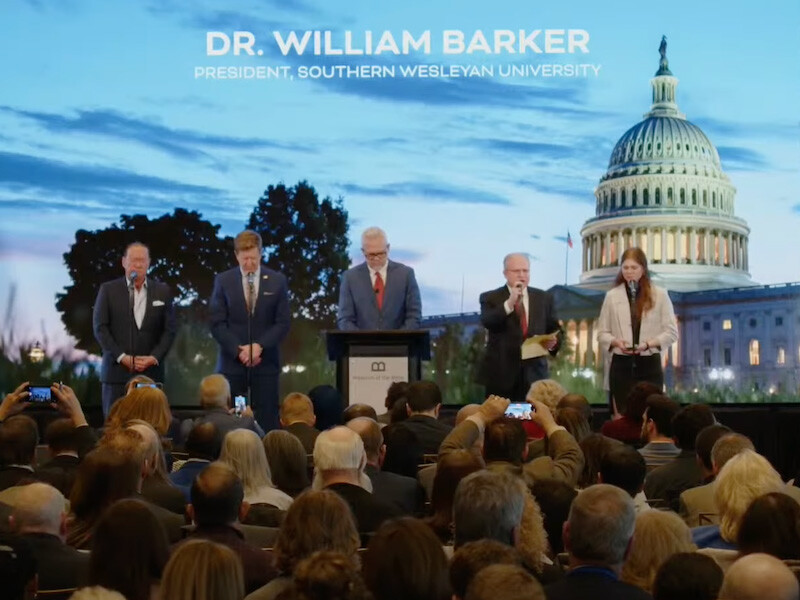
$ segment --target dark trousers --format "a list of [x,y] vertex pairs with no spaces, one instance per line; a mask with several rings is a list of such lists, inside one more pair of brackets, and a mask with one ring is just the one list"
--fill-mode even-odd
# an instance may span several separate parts
[[114,403],[125,395],[126,383],[110,383],[104,382],[101,386],[102,395],[101,398],[104,420],[106,419],[111,408]]
[[548,364],[545,358],[536,358],[520,362],[520,368],[514,381],[503,382],[501,381],[494,381],[486,384],[485,392],[487,397],[490,395],[497,395],[508,399],[512,402],[519,403],[524,402],[532,383],[539,380],[548,378],[549,374]]
[[609,374],[609,382],[611,395],[619,413],[624,414],[627,404],[628,395],[635,384],[644,381],[651,383],[663,389],[664,379],[660,352],[649,356],[623,355],[613,354]]
[[[278,375],[257,375],[253,374],[250,379],[251,391],[249,403],[253,410],[255,419],[261,426],[265,432],[279,428]],[[232,397],[240,395],[247,396],[247,375],[232,375],[223,373],[230,383]]]

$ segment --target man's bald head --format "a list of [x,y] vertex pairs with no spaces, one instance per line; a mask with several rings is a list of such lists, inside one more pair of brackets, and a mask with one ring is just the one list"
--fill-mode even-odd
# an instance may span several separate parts
[[13,513],[13,519],[18,533],[30,533],[37,532],[60,536],[64,516],[66,512],[66,501],[61,492],[52,486],[44,483],[33,483],[22,487],[17,493],[15,499],[15,507]]
[[224,464],[214,462],[210,464],[197,475],[191,487],[191,511],[193,519],[197,525],[225,525],[233,523],[239,518],[244,494],[242,482],[236,474]]
[[373,463],[377,463],[383,443],[383,436],[380,427],[376,421],[368,417],[358,417],[347,421],[346,426],[356,432],[362,439],[368,462]]
[[726,572],[719,595],[720,600],[763,600],[768,598],[772,600],[798,600],[800,593],[797,579],[791,570],[780,560],[768,554],[756,553],[739,558]]

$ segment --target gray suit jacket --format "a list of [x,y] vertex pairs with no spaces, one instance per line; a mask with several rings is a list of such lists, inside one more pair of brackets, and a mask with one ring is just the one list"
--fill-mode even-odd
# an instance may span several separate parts
[[388,261],[383,306],[378,310],[376,294],[372,284],[368,266],[365,262],[345,272],[341,281],[337,320],[339,330],[414,330],[420,328],[421,308],[421,297],[413,269],[400,263]]

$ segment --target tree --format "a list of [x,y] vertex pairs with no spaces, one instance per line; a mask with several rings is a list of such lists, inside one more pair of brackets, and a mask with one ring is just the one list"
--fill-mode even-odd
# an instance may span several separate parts
[[249,219],[247,227],[261,234],[267,259],[267,265],[289,277],[289,291],[291,312],[295,319],[307,319],[318,325],[320,329],[334,326],[338,297],[339,282],[343,273],[349,266],[348,245],[348,215],[340,199],[333,201],[328,196],[320,201],[315,189],[305,181],[301,181],[288,189],[284,184],[270,185],[259,200]]
[[151,262],[150,275],[170,285],[173,291],[179,322],[205,320],[207,305],[212,291],[214,274],[230,267],[232,262],[230,240],[218,238],[219,226],[202,219],[199,213],[176,208],[173,212],[151,220],[145,215],[121,215],[120,224],[96,231],[77,230],[75,241],[63,258],[73,283],[57,296],[56,307],[67,330],[77,340],[76,347],[94,353],[99,353],[100,349],[94,337],[92,327],[92,308],[99,287],[103,282],[122,276],[121,258],[127,245],[135,241],[145,243],[150,249]]

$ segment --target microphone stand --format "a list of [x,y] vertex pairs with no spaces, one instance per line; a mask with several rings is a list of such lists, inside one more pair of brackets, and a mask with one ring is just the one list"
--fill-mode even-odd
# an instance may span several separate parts
[[636,368],[636,358],[638,354],[636,350],[638,347],[638,336],[636,336],[636,328],[634,323],[636,312],[636,298],[638,290],[636,282],[632,280],[628,282],[628,287],[631,293],[630,301],[629,302],[631,315],[632,331],[632,343],[633,347],[632,360],[632,371],[635,372]]
[[135,374],[135,365],[134,367],[136,353],[135,350],[136,333],[135,310],[135,286],[136,274],[133,272],[129,286],[130,323],[129,335],[130,355],[130,372]]
[[253,357],[252,340],[252,317],[255,307],[255,294],[253,278],[253,273],[248,273],[248,305],[247,328],[247,332],[249,355],[249,360],[247,368],[247,399],[249,406],[253,407],[251,395],[251,378]]

